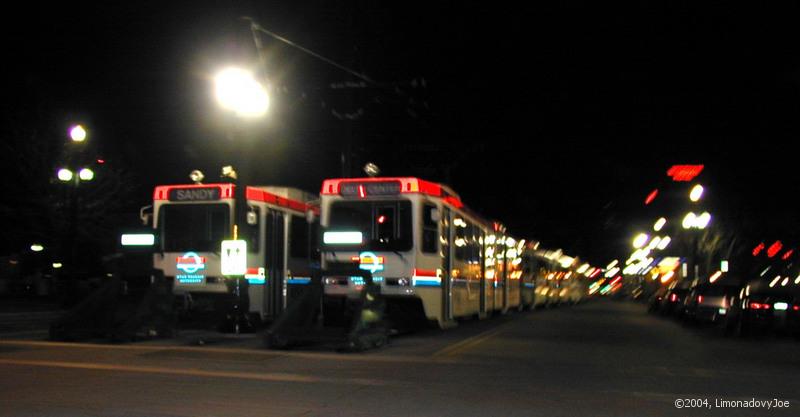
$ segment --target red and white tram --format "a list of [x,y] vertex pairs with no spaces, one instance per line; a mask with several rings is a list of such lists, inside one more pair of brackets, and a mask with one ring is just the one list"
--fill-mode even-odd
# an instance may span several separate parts
[[[221,272],[221,241],[232,238],[236,214],[235,184],[229,183],[197,184],[165,185],[155,187],[153,198],[153,226],[159,239],[153,260],[154,268],[163,272],[164,276],[173,280],[173,293],[185,298],[190,307],[214,307],[233,292],[231,284]],[[312,266],[317,263],[317,226],[314,222],[319,212],[316,196],[294,188],[267,186],[246,186],[247,223],[239,226],[241,236],[247,240],[248,249],[246,278],[249,290],[249,313],[261,319],[275,318],[291,300],[299,285],[307,284],[310,280]]]
[[[390,317],[418,315],[443,327],[452,326],[457,318],[472,316],[485,317],[494,313],[531,306],[535,298],[532,274],[523,279],[522,255],[526,243],[509,236],[501,224],[489,221],[465,207],[458,195],[447,186],[415,178],[380,178],[325,179],[321,192],[321,224],[323,231],[320,247],[323,266],[358,263],[360,268],[371,272],[387,300]],[[349,296],[364,283],[351,277],[328,277],[325,281],[325,291],[327,295]]]

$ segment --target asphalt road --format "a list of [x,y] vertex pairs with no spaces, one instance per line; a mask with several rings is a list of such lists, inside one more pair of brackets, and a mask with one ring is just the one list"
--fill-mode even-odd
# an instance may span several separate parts
[[[685,327],[673,321],[648,315],[639,304],[601,300],[573,307],[511,314],[486,320],[467,322],[447,331],[428,331],[394,338],[389,347],[360,354],[334,352],[318,347],[282,352],[262,349],[259,337],[185,332],[177,339],[118,345],[54,343],[32,340],[0,339],[0,416],[521,416],[800,415],[800,343],[795,340],[770,337],[765,340],[730,340],[711,330]],[[754,408],[755,401],[788,401],[788,408]],[[744,401],[740,408],[714,408],[724,401]],[[687,408],[676,409],[675,402],[682,400]],[[687,407],[706,400],[700,409]]]

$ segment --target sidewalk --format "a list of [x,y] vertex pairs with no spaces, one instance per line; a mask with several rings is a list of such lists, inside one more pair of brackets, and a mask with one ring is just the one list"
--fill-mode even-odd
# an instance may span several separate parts
[[12,335],[19,335],[28,333],[37,334],[41,333],[46,336],[50,323],[64,313],[59,303],[48,299],[33,297],[18,298],[2,297],[0,300],[0,337],[8,337]]

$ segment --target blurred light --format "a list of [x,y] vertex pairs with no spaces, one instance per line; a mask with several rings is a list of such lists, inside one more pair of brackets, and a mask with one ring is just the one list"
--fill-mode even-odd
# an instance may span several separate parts
[[55,269],[59,269],[63,267],[63,264],[59,262],[53,262],[52,264],[52,268]]
[[713,283],[721,277],[722,273],[722,271],[717,271],[709,278],[709,282],[712,283]]
[[785,277],[781,283],[781,286],[785,286],[787,285],[789,281],[789,277]]
[[793,253],[794,249],[788,249],[790,250],[786,251],[782,257],[782,260],[787,260]]
[[661,237],[657,237],[659,236],[653,238],[648,246],[649,249],[653,250],[657,248],[661,241]]
[[612,262],[607,265],[606,269],[610,269],[617,265],[620,262],[617,260],[613,260]]
[[654,189],[647,197],[646,196],[645,205],[649,205],[657,196],[659,191],[657,190],[659,189]]
[[800,274],[794,281],[795,284],[800,284]]
[[773,304],[774,311],[775,310],[787,310],[789,306],[788,307],[788,303],[782,302],[777,302]]
[[689,212],[684,218],[682,222],[682,227],[685,229],[689,229],[693,227],[695,223],[696,219],[696,217],[694,213],[693,212]]
[[696,218],[696,221],[694,227],[696,228],[703,229],[707,227],[711,220],[711,215],[707,212],[703,212],[701,215]]
[[673,181],[677,181],[682,182],[690,181],[700,174],[704,168],[704,165],[673,165],[667,172],[668,176],[672,177]]
[[671,242],[671,238],[669,236],[665,236],[665,237],[661,239],[660,243],[658,244],[657,249],[662,250],[666,249],[670,243]]
[[94,177],[94,173],[91,169],[87,168],[84,168],[79,171],[78,177],[79,175],[80,180],[85,181],[91,181]]
[[762,242],[754,248],[752,252],[753,257],[754,256],[757,256],[760,252],[764,250],[765,246],[766,245]]
[[639,249],[637,248],[642,248],[647,242],[649,238],[648,234],[643,233],[638,234],[633,241],[633,247]]
[[696,184],[692,189],[690,193],[690,201],[695,202],[699,201],[703,194],[704,190],[703,186],[699,184]]
[[73,178],[73,173],[70,169],[62,168],[57,171],[57,176],[60,181],[67,182],[72,180]]
[[36,243],[35,243],[30,246],[30,250],[34,252],[40,252],[44,250],[44,246],[40,244]]
[[590,264],[586,263],[577,268],[576,273],[583,274],[590,268]]
[[73,126],[69,131],[70,137],[73,142],[82,142],[87,138],[87,133],[85,129],[82,125],[78,124]]
[[105,164],[106,161],[103,159],[97,159],[96,161],[97,163],[103,165],[101,164]]
[[671,279],[672,279],[674,275],[674,271],[669,271],[663,275],[660,280],[662,284],[666,283]]
[[781,278],[780,276],[776,276],[771,282],[769,285],[770,288],[774,287]]
[[662,229],[666,224],[667,220],[666,219],[662,217],[663,218],[659,218],[654,225],[653,229],[657,232],[662,230]]
[[216,98],[222,107],[233,111],[238,115],[244,117],[259,117],[265,115],[269,107],[269,98],[265,89],[254,77],[252,73],[239,68],[227,68],[218,73],[214,78]]
[[782,242],[779,240],[775,242],[767,249],[767,254],[770,259],[779,253],[783,246]]
[[729,261],[725,260],[722,260],[720,264],[721,266],[721,268],[720,268],[722,272],[728,272],[729,270]]

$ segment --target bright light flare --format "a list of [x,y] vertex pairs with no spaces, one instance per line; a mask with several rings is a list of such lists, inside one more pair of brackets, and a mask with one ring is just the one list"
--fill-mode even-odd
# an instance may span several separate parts
[[638,249],[643,247],[647,242],[649,240],[649,236],[645,233],[641,233],[635,237],[633,241],[633,247]]
[[87,168],[84,168],[79,171],[78,177],[79,175],[80,180],[85,181],[91,181],[94,177],[94,173],[91,169]]
[[238,68],[227,68],[218,73],[214,78],[216,98],[222,107],[232,111],[242,117],[261,117],[267,113],[269,106],[269,98],[265,88],[255,79],[252,73]]
[[57,171],[57,177],[60,181],[67,182],[72,180],[74,175],[72,171],[68,169],[64,168],[62,168]]
[[696,202],[700,200],[702,196],[704,191],[704,187],[702,185],[698,184],[694,186],[690,192],[690,199],[692,202]]
[[700,229],[704,229],[707,227],[711,220],[711,215],[707,212],[703,212],[702,214],[697,217],[695,223],[695,227]]
[[73,142],[84,142],[87,136],[87,133],[85,129],[82,125],[78,124],[71,127],[69,133],[70,137]]
[[689,229],[693,227],[694,227],[697,216],[692,212],[689,212],[684,218],[682,222],[682,227],[685,229]]
[[657,220],[653,227],[654,231],[658,232],[662,230],[662,228],[666,225],[667,221],[666,219],[662,217]]

